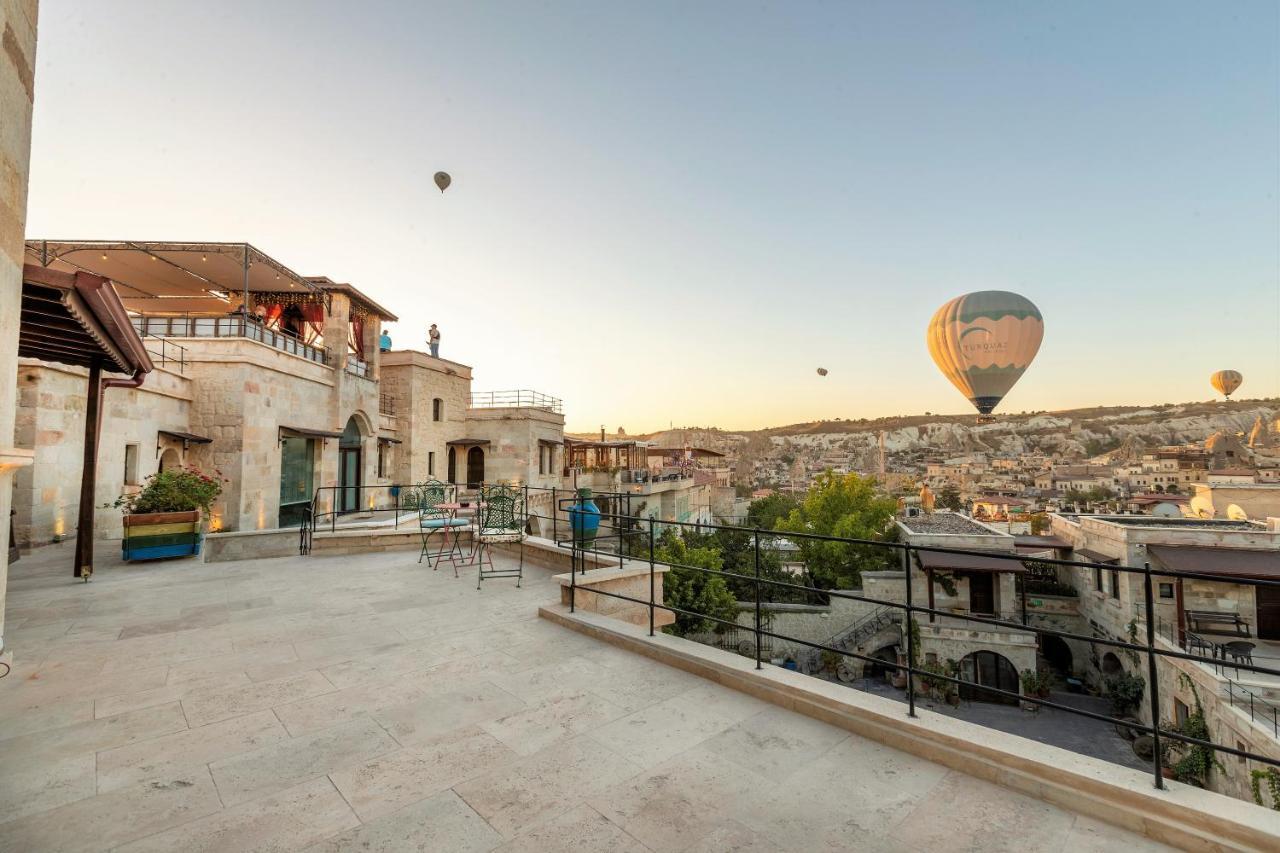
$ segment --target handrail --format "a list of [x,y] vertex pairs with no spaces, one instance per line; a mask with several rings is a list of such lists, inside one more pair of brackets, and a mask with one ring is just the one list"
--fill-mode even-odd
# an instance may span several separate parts
[[260,320],[240,314],[216,316],[183,314],[168,315],[133,315],[131,319],[134,327],[140,334],[148,334],[155,337],[208,338],[243,338],[257,341],[277,349],[321,364],[325,363],[325,351],[323,346],[306,343],[290,334],[266,327]]
[[562,400],[540,392],[525,389],[498,391],[472,392],[470,396],[470,408],[482,409],[493,408],[536,408],[545,409],[555,413],[562,413]]

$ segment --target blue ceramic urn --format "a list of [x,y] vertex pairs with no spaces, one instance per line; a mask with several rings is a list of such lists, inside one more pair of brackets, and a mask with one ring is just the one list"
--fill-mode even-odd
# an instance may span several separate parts
[[569,507],[568,511],[575,544],[579,547],[588,548],[593,545],[599,528],[600,520],[600,511],[593,501],[591,489],[581,487],[578,491],[578,502]]

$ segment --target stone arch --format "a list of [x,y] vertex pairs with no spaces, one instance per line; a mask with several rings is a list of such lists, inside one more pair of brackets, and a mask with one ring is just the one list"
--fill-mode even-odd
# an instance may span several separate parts
[[1056,672],[1064,676],[1070,676],[1074,672],[1072,651],[1064,639],[1053,635],[1042,635],[1042,654],[1049,666]]
[[958,678],[969,684],[961,684],[959,693],[962,699],[1007,704],[1017,704],[1017,698],[983,688],[995,688],[1015,695],[1019,693],[1020,681],[1016,668],[1004,655],[985,649],[972,652],[961,658]]
[[1107,677],[1111,677],[1123,673],[1123,667],[1121,662],[1117,655],[1112,652],[1106,652],[1102,657],[1100,663],[1100,669],[1103,675]]
[[158,471],[167,471],[176,470],[182,467],[182,462],[181,455],[177,449],[170,447],[165,450],[160,457]]

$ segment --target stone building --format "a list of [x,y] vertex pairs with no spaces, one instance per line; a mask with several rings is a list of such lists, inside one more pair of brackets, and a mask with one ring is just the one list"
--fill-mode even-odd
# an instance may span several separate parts
[[11,486],[15,474],[31,464],[33,454],[14,439],[17,394],[15,390],[19,319],[22,288],[23,242],[26,215],[34,81],[37,17],[37,0],[0,3],[0,28],[4,41],[4,50],[0,52],[0,179],[0,671],[1,676],[9,670],[4,642],[4,605],[9,557]]
[[[392,485],[438,479],[464,486],[496,481],[555,486],[564,421],[558,399],[526,393],[472,396],[470,367],[415,351],[379,351],[382,322],[397,318],[349,283],[301,276],[248,244],[26,242],[26,261],[58,269],[88,269],[113,280],[157,367],[141,387],[112,394],[104,412],[97,485],[98,534],[107,539],[121,536],[120,512],[106,506],[118,495],[139,489],[148,476],[164,468],[188,464],[219,473],[228,481],[209,521],[212,531],[253,531],[298,525],[315,499],[317,512],[347,512],[392,505]],[[17,539],[25,547],[56,540],[71,534],[80,485],[65,463],[82,453],[84,370],[21,358],[18,367],[17,445],[33,449],[36,463],[18,476],[14,490]]]

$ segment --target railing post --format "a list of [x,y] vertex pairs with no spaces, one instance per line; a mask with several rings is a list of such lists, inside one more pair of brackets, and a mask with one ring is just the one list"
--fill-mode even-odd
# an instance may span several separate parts
[[576,602],[576,589],[577,563],[580,558],[579,551],[579,544],[575,536],[571,540],[571,563],[570,608],[570,612],[574,614]]
[[554,485],[551,490],[551,512],[553,543],[558,542],[558,508],[557,489]]
[[755,627],[754,625],[756,670],[762,669],[762,656],[761,649],[762,643],[761,626],[761,569],[759,528],[754,528],[753,533],[754,548],[755,594]]
[[909,717],[915,717],[914,676],[914,668],[913,664],[916,652],[914,645],[912,590],[910,562],[910,546],[906,545],[901,552],[901,563],[904,575],[905,597],[905,610],[906,620],[903,629],[906,637],[907,657],[907,689],[908,711]]
[[653,523],[650,518],[648,533],[649,545],[649,576],[650,595],[649,616],[649,635],[654,637],[655,627],[655,599],[656,595],[655,578],[655,545]]
[[1154,614],[1152,580],[1149,562],[1144,562],[1144,596],[1146,616],[1146,632],[1151,723],[1153,743],[1153,772],[1156,789],[1163,789],[1163,760],[1160,736],[1160,707],[1157,671],[1154,649]]

